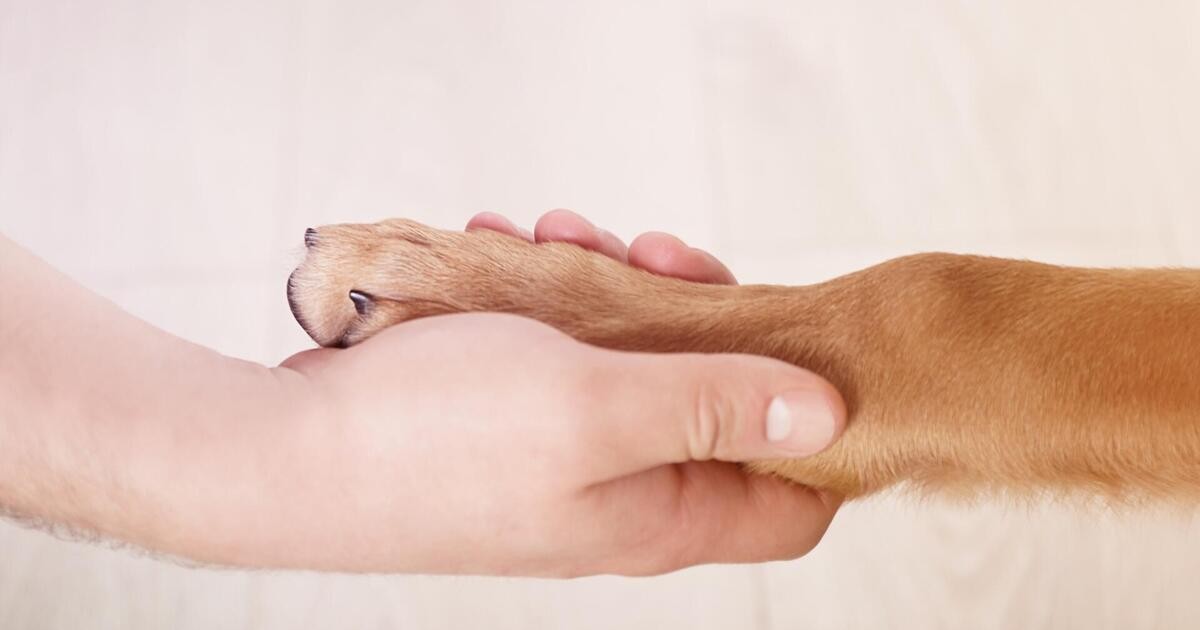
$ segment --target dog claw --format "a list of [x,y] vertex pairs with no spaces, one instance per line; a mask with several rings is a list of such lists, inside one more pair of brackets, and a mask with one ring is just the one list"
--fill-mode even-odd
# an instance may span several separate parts
[[349,297],[354,304],[356,310],[359,315],[366,315],[373,303],[372,299],[368,294],[355,290],[351,290],[349,293]]
[[311,248],[316,244],[317,240],[317,231],[312,228],[307,228],[305,232],[304,240],[305,246]]

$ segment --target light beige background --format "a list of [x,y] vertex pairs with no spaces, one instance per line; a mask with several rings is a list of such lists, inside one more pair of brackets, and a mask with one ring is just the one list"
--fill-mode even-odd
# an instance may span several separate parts
[[[478,210],[501,210],[527,223],[552,206],[577,207],[626,238],[646,229],[669,229],[723,257],[744,281],[804,283],[910,251],[941,249],[1105,265],[1200,265],[1200,2],[857,2],[690,0],[572,3],[268,1],[94,2],[0,0],[0,229],[135,314],[191,340],[249,359],[272,363],[309,344],[285,309],[284,284],[307,225],[404,215],[452,228]],[[0,629],[289,628],[1192,628],[1200,624],[1200,527],[1185,517],[1089,514],[1054,508],[952,507],[880,498],[845,509],[818,550],[802,561],[761,566],[705,567],[655,579],[596,578],[568,582],[416,577],[367,577],[196,571],[0,524]]]

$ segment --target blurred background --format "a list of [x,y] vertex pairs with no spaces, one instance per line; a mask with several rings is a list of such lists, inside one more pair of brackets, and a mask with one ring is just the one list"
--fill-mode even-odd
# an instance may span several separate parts
[[[719,255],[743,282],[808,283],[923,249],[983,253],[1081,265],[1144,266],[1200,264],[1200,2],[1081,2],[658,0],[615,2],[106,1],[0,0],[0,230],[142,319],[237,357],[272,363],[311,344],[288,313],[283,287],[309,225],[405,216],[453,229],[479,210],[498,210],[529,226],[545,209],[572,207],[626,238],[651,229],[670,231]],[[703,567],[652,579],[593,578],[567,582],[474,578],[350,576],[195,570],[0,524],[0,629],[569,628],[1186,628],[1200,621],[1200,527],[1190,515],[1119,514],[1054,507],[956,506],[885,496],[844,508],[821,546],[804,560],[766,565]]]

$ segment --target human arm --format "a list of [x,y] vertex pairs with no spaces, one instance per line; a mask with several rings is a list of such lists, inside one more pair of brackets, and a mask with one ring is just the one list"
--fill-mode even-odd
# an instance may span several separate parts
[[[398,327],[352,351],[310,350],[273,369],[219,355],[143,323],[61,275],[9,241],[0,241],[0,290],[6,298],[0,331],[8,341],[0,355],[0,505],[25,519],[63,526],[202,562],[244,566],[366,571],[575,575],[600,572],[655,573],[701,562],[766,560],[799,555],[816,543],[836,508],[837,499],[767,477],[747,477],[737,465],[712,461],[804,454],[821,448],[840,431],[841,403],[826,383],[801,370],[759,357],[656,356],[598,350],[528,320],[493,314],[443,318]],[[766,407],[776,394],[795,391],[826,406],[825,425],[797,418],[793,439],[770,445],[765,438]]]

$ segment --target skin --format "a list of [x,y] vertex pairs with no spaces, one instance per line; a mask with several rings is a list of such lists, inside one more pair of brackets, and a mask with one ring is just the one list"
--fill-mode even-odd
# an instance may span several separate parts
[[[845,405],[830,384],[805,370],[761,356],[624,353],[586,345],[532,319],[489,313],[433,317],[396,326],[351,349],[305,351],[272,368],[223,356],[137,320],[0,236],[0,333],[6,341],[0,351],[0,508],[26,522],[110,538],[193,561],[235,566],[350,571],[552,576],[657,574],[700,563],[777,560],[803,555],[818,542],[837,509],[839,498],[771,477],[748,475],[733,461],[812,456],[837,439],[845,422]],[[662,233],[643,234],[629,246],[566,210],[545,215],[530,234],[493,213],[476,216],[467,227],[500,231],[538,242],[566,240],[658,274],[711,283],[733,283],[733,276],[715,258]],[[792,411],[790,431],[767,433],[768,411],[773,400]]]

